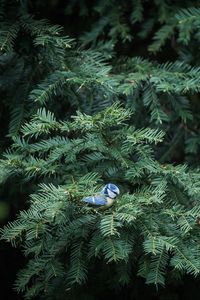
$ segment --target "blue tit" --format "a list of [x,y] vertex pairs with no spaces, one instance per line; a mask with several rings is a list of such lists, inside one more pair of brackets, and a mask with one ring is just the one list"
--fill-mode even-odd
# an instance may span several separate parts
[[106,184],[102,190],[101,189],[100,195],[89,196],[83,199],[82,201],[89,204],[93,206],[101,207],[106,206],[104,207],[109,207],[113,204],[115,199],[119,194],[120,193],[119,188],[115,185],[111,183],[107,184]]

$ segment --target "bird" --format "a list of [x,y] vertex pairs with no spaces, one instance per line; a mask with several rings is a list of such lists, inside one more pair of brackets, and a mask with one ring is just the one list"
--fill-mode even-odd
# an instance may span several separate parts
[[112,183],[109,183],[104,186],[99,195],[89,196],[83,199],[83,202],[96,207],[105,207],[107,208],[113,205],[114,202],[116,197],[120,194],[119,188],[116,185]]

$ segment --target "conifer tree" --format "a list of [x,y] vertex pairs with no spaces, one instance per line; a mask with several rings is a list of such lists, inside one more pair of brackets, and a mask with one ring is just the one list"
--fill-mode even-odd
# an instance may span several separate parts
[[[48,20],[52,16],[48,10],[59,11],[61,1],[54,1],[45,12],[44,6],[47,1],[1,1],[0,55],[0,91],[3,99],[1,105],[5,113],[0,120],[3,130],[0,180],[2,189],[7,185],[26,201],[24,210],[19,211],[14,221],[8,223],[2,230],[1,238],[22,250],[28,262],[19,273],[15,285],[17,291],[22,292],[26,299],[97,299],[106,293],[107,289],[116,295],[119,290],[131,290],[133,277],[141,277],[147,285],[153,285],[158,289],[187,275],[194,279],[200,273],[199,226],[200,204],[200,176],[198,156],[200,151],[198,94],[200,87],[200,74],[198,50],[200,39],[198,32],[200,9],[196,1],[155,1],[151,3],[145,0],[121,1],[95,1],[90,5],[85,1],[68,1],[62,12],[68,18],[62,26]],[[120,187],[120,195],[113,206],[104,210],[89,207],[82,201],[84,197],[98,193],[105,184],[111,181]],[[78,30],[74,33],[71,21],[76,16]],[[133,45],[144,46],[142,51],[135,49]]]

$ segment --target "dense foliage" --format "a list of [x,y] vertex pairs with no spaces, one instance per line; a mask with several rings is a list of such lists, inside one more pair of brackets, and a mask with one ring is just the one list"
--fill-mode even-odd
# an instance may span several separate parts
[[[26,299],[37,297],[41,299],[98,299],[111,293],[126,293],[126,299],[140,299],[132,279],[143,277],[142,286],[153,285],[159,290],[161,286],[169,286],[173,281],[178,283],[188,275],[195,281],[200,271],[199,225],[200,207],[199,163],[200,145],[199,107],[200,73],[198,50],[200,45],[200,36],[198,30],[200,23],[200,7],[197,1],[167,1],[156,0],[152,2],[146,0],[120,1],[70,1],[66,4],[62,1],[44,1],[1,1],[0,60],[1,125],[2,129],[0,171],[1,193],[10,204],[15,206],[14,221],[8,223],[2,230],[2,239],[10,242],[15,247],[20,247],[26,258],[25,268],[19,272],[15,285],[17,290],[24,293]],[[119,186],[121,193],[115,204],[107,210],[94,209],[80,202],[83,197],[97,193],[104,184],[112,181]]]

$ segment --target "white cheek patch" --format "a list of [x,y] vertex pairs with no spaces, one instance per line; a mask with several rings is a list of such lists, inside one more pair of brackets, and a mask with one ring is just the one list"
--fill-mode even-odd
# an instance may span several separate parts
[[116,196],[117,195],[108,189],[107,191],[108,193],[109,198],[114,199]]
[[120,193],[119,188],[118,190],[117,186],[115,191],[119,196]]

